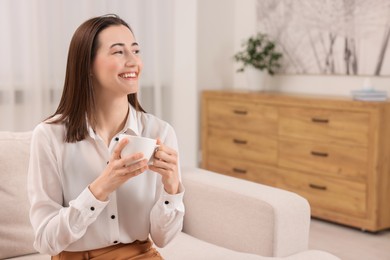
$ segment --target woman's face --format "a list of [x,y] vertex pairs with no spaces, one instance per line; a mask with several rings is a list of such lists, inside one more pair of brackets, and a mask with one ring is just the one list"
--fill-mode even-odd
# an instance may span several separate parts
[[139,78],[143,65],[140,57],[139,56],[139,47],[132,33],[126,26],[120,25],[116,25],[108,27],[100,32],[97,38],[98,42],[96,55],[92,67],[92,74],[95,90],[106,97],[113,96],[126,96],[129,94],[138,92]]

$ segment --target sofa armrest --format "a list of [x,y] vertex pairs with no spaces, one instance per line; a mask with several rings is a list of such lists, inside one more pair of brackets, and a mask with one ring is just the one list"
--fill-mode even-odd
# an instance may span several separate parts
[[307,200],[294,193],[271,187],[227,176],[196,168],[182,168],[182,179],[186,190],[184,200],[186,209],[183,232],[202,240],[234,250],[266,256],[286,256],[307,250],[308,244],[310,220],[310,207]]

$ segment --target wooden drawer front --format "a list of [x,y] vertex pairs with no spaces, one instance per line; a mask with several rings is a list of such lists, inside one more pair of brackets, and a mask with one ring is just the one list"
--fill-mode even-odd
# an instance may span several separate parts
[[235,159],[251,161],[257,163],[262,163],[276,165],[277,159],[277,140],[269,136],[257,134],[257,135],[243,131],[225,130],[217,128],[210,128],[208,133],[207,148],[209,154]]
[[368,168],[368,152],[366,148],[362,147],[345,146],[324,144],[318,142],[314,142],[298,140],[279,140],[279,156],[278,165],[282,167],[309,172],[321,173],[325,175],[346,177],[360,181],[365,181],[366,179]]
[[367,146],[368,142],[369,123],[370,123],[369,113],[343,111],[324,109],[292,108],[280,108],[279,111],[279,133],[280,135],[307,139],[312,140],[318,140],[335,143],[348,144],[355,144]]
[[260,166],[253,163],[247,162],[240,160],[234,160],[217,156],[209,156],[207,163],[207,169],[216,172],[225,174],[231,176],[244,179],[271,186],[276,186],[278,179],[276,173],[275,174],[276,169],[275,168]]
[[229,102],[221,100],[215,100],[213,99],[208,101],[208,119],[208,125],[223,128],[243,130],[259,133],[264,133],[275,134],[277,131],[277,121],[278,113],[276,108],[269,106],[260,105],[243,101],[241,102]]
[[298,193],[307,199],[310,203],[311,207],[324,209],[352,215],[358,217],[365,217],[367,208],[366,203],[366,184],[334,178],[314,176],[312,175],[295,172],[289,172],[285,171],[282,175],[283,181],[279,183],[279,187]]

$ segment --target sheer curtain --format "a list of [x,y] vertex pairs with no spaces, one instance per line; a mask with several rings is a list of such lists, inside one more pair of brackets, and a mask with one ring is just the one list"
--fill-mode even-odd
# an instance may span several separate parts
[[156,0],[141,1],[137,0],[56,0],[0,0],[0,30],[1,34],[0,51],[0,131],[25,131],[32,130],[36,124],[54,112],[61,96],[65,72],[68,47],[74,31],[81,23],[90,17],[110,13],[116,13],[130,24],[141,47],[141,53],[144,63],[144,72],[142,76],[140,95],[143,106],[150,112],[162,117],[169,117],[169,111],[164,110],[164,103],[168,103],[169,95],[162,95],[164,89],[172,85],[172,61],[173,51],[171,47],[173,39],[173,1],[169,0],[160,1]]

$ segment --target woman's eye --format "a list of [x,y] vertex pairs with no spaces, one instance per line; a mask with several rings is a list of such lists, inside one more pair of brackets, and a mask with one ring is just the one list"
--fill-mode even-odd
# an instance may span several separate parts
[[112,54],[123,54],[123,51],[117,51]]
[[135,54],[139,54],[140,52],[140,50],[134,50],[133,53]]

